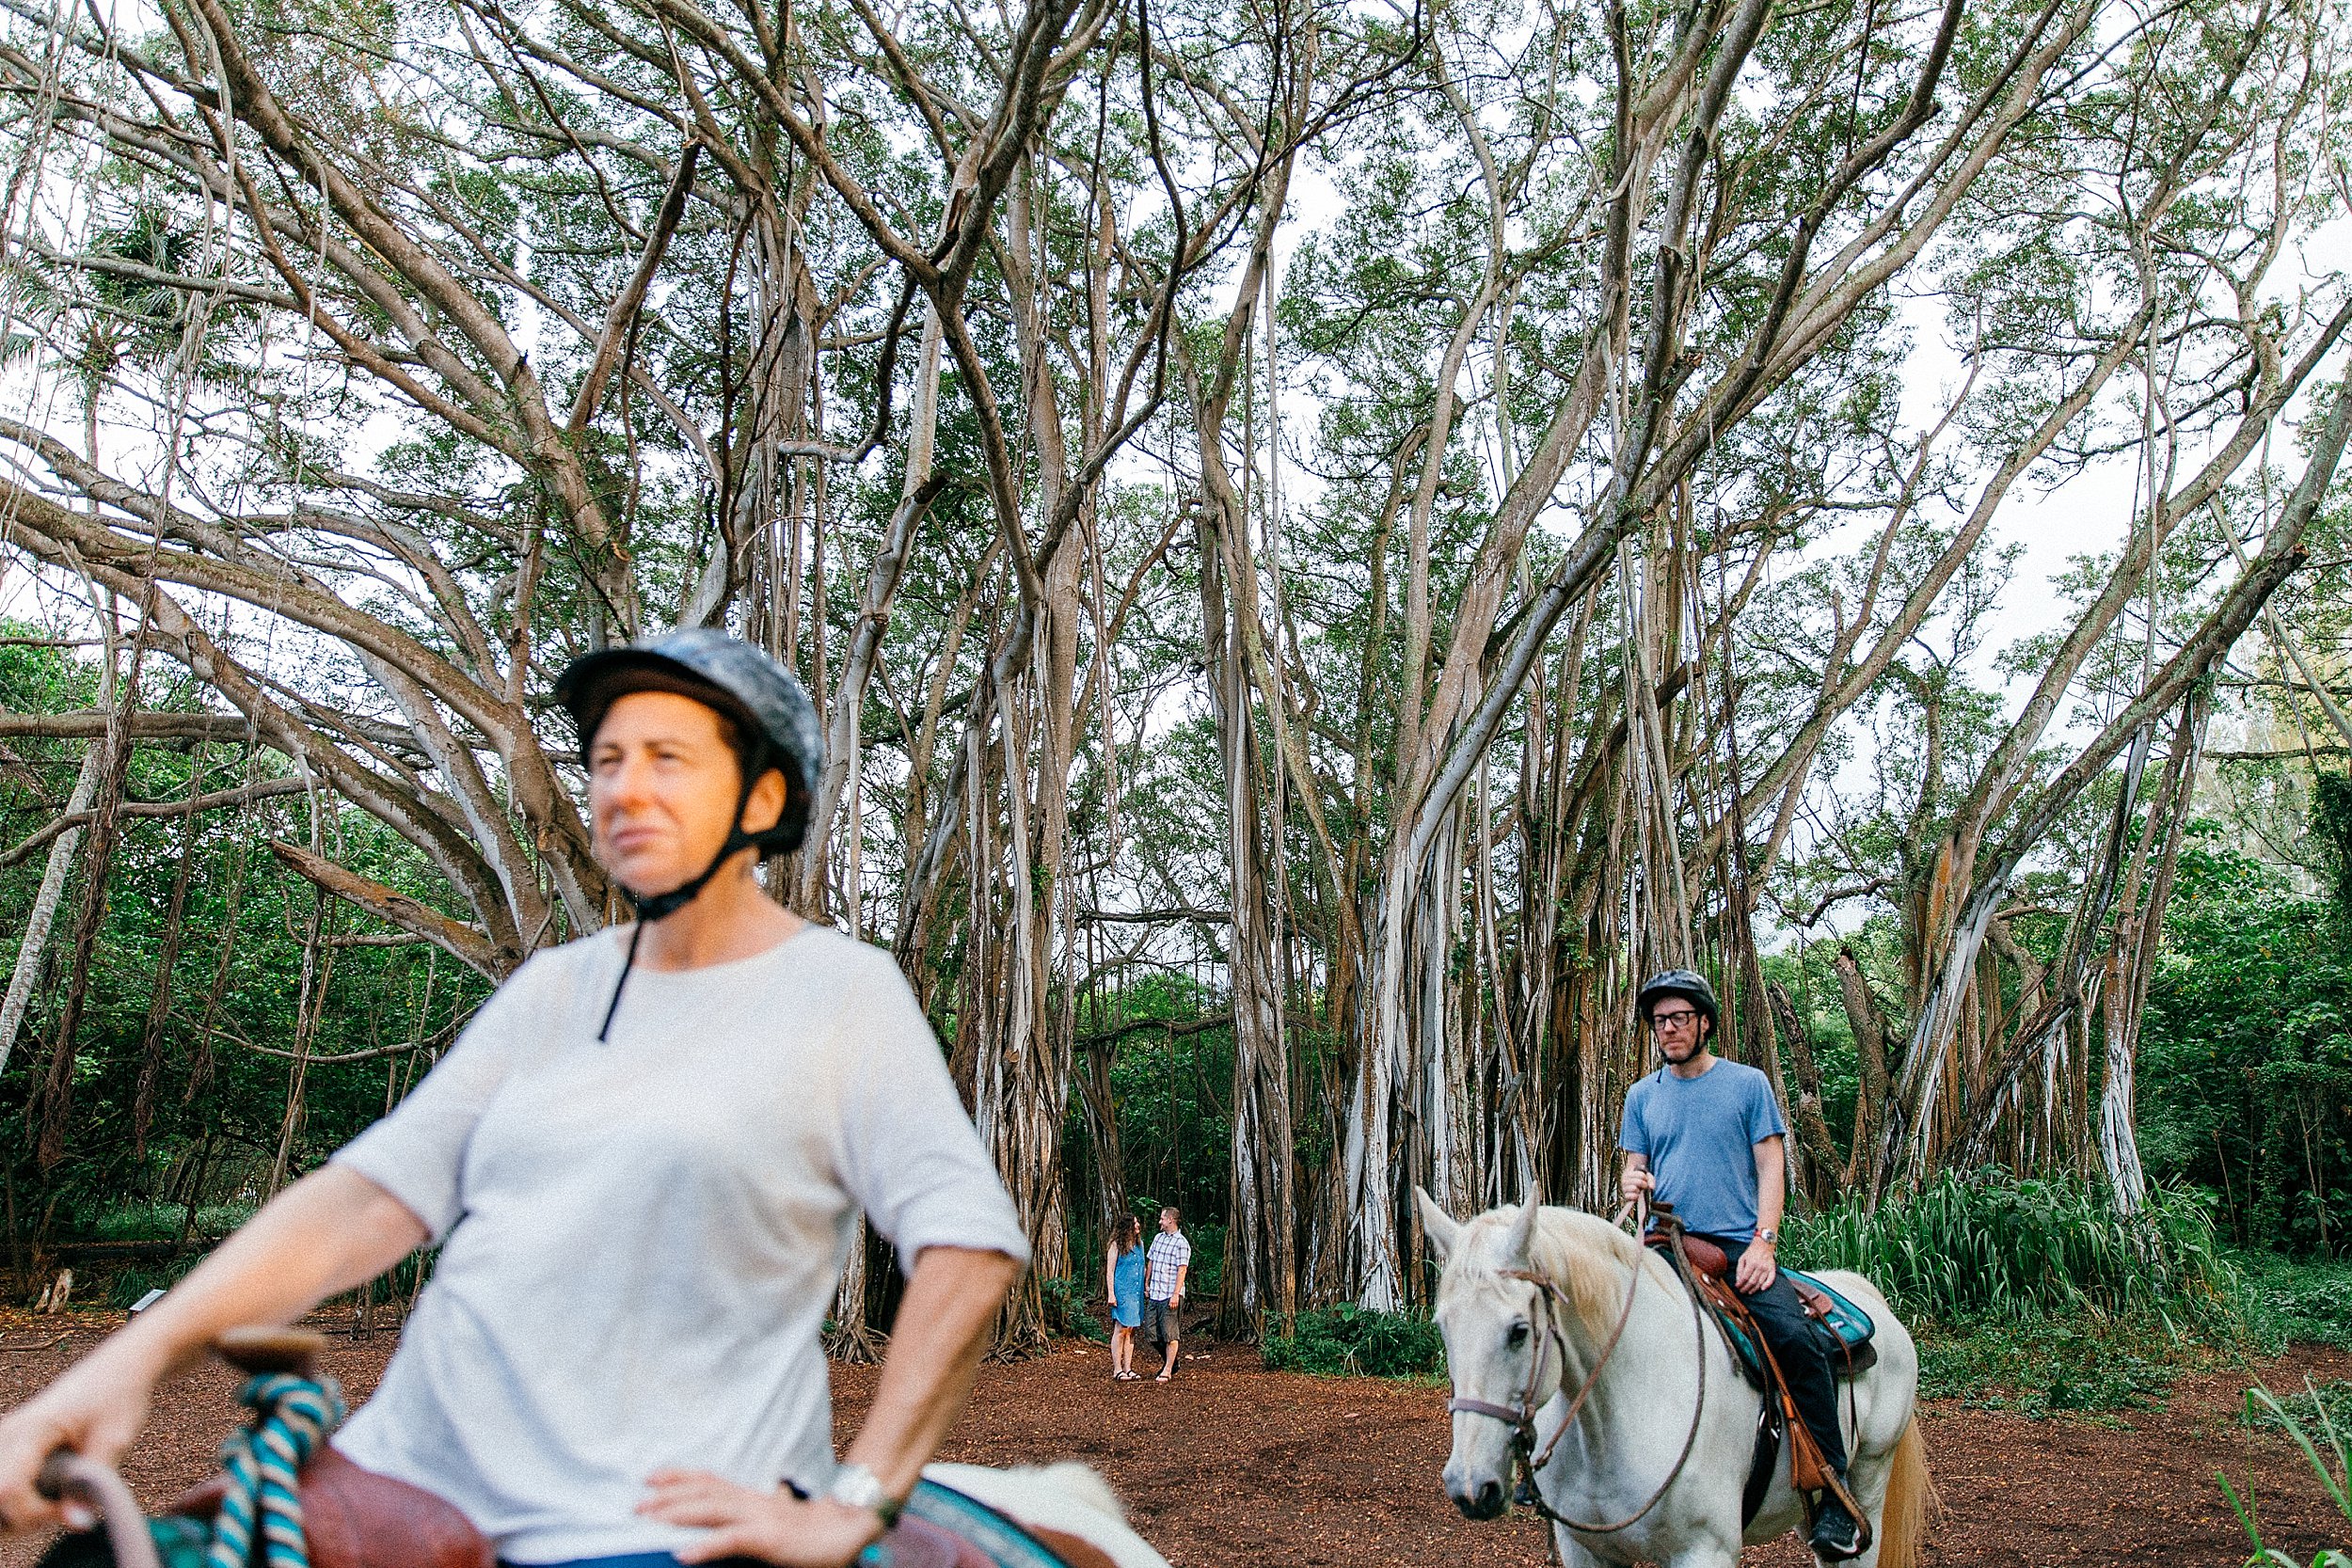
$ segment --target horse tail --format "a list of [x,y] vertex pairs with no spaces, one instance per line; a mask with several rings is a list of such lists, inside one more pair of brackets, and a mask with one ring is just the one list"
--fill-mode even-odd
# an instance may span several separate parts
[[1930,1471],[1923,1434],[1915,1415],[1906,1427],[1895,1449],[1878,1532],[1878,1568],[1918,1568],[1931,1513],[1938,1507],[1938,1498]]

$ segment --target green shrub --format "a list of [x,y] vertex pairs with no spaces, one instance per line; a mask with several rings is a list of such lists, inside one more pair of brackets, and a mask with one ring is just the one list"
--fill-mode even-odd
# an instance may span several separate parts
[[2237,1254],[2233,1259],[2242,1282],[2239,1291],[2240,1309],[2255,1345],[2263,1354],[2277,1354],[2292,1343],[2319,1343],[2352,1351],[2352,1263],[2337,1261],[2303,1261],[2270,1253]]
[[1973,1408],[2010,1411],[2036,1419],[2058,1416],[2090,1416],[2158,1407],[2193,1350],[2154,1323],[2085,1317],[2034,1323],[1985,1320],[1923,1326],[1918,1335],[1921,1395],[1930,1398],[1960,1399]]
[[1442,1339],[1434,1323],[1415,1313],[1373,1311],[1343,1304],[1330,1308],[1303,1311],[1290,1319],[1275,1319],[1262,1343],[1262,1357],[1266,1368],[1330,1376],[1426,1377],[1441,1374],[1445,1364]]
[[1107,1343],[1109,1336],[1104,1324],[1088,1310],[1091,1282],[1064,1277],[1043,1279],[1041,1287],[1048,1327],[1051,1332],[1084,1338],[1096,1343]]
[[2195,1196],[2169,1189],[2153,1189],[2141,1215],[2120,1215],[2102,1189],[2072,1178],[2024,1178],[1989,1170],[1965,1177],[1947,1175],[1917,1193],[1886,1199],[1873,1211],[1857,1202],[1790,1220],[1783,1254],[1797,1268],[1848,1268],[1867,1275],[1905,1314],[1949,1321],[1988,1317],[2021,1323],[2064,1314],[2151,1312],[2175,1323],[2190,1316],[2209,1324],[2217,1308],[2232,1316],[2238,1297],[2236,1275],[2217,1245],[2209,1207]]
[[200,1256],[193,1253],[183,1258],[154,1263],[127,1265],[115,1272],[106,1288],[105,1300],[110,1307],[126,1310],[134,1306],[152,1289],[170,1289],[200,1261]]
[[190,1227],[184,1205],[141,1199],[113,1205],[92,1215],[81,1231],[84,1239],[102,1242],[176,1241],[186,1231],[198,1244],[225,1236],[252,1217],[257,1206],[251,1203],[211,1204],[199,1209]]

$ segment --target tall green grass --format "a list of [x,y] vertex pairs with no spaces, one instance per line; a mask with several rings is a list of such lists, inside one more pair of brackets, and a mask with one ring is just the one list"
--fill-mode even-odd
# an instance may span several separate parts
[[2019,1177],[1990,1171],[1944,1177],[1916,1193],[1888,1198],[1871,1211],[1855,1202],[1789,1220],[1782,1253],[1797,1268],[1847,1268],[1867,1275],[1905,1314],[1944,1321],[1993,1319],[2023,1323],[2062,1314],[2153,1315],[2209,1327],[2214,1312],[2235,1317],[2235,1273],[2217,1247],[2211,1212],[2200,1198],[2158,1188],[2138,1215],[2120,1214],[2103,1191],[2076,1179]]
[[[2348,1452],[2346,1434],[2336,1425],[2321,1390],[2307,1379],[2306,1386],[2313,1419],[2308,1427],[2298,1411],[2259,1385],[2247,1392],[2248,1412],[2283,1428],[2302,1452],[2327,1495],[2352,1530],[2352,1452]],[[2264,1543],[2249,1478],[2242,1495],[2224,1473],[2217,1471],[2217,1479],[2254,1548],[2246,1568],[2299,1568],[2291,1556]],[[2352,1553],[2326,1548],[2311,1560],[2310,1568],[2352,1568]]]

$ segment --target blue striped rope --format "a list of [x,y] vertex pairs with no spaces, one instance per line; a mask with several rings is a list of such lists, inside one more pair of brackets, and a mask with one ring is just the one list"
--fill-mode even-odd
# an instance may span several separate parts
[[250,1379],[239,1397],[253,1412],[252,1419],[225,1441],[220,1456],[230,1484],[213,1524],[205,1568],[251,1568],[256,1527],[260,1527],[263,1568],[310,1568],[298,1491],[298,1471],[345,1415],[340,1389],[332,1379],[312,1379],[287,1373],[265,1373]]

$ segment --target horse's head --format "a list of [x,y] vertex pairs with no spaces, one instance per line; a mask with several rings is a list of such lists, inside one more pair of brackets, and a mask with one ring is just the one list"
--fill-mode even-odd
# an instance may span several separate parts
[[1514,1442],[1520,1426],[1559,1386],[1564,1357],[1545,1292],[1530,1279],[1539,1207],[1532,1196],[1518,1211],[1495,1210],[1466,1223],[1454,1221],[1427,1193],[1415,1191],[1429,1244],[1444,1265],[1434,1315],[1444,1340],[1454,1394],[1453,1446],[1442,1476],[1448,1495],[1467,1517],[1486,1521],[1503,1513],[1514,1480]]

